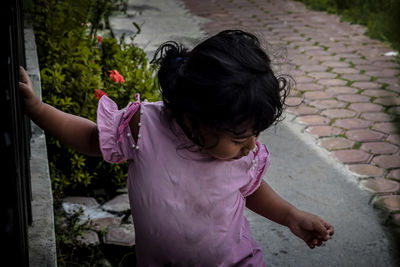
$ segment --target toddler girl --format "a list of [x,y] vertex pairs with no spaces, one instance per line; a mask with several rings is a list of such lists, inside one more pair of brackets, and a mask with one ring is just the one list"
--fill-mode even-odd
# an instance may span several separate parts
[[248,222],[244,216],[244,207],[248,208],[265,217],[287,227],[311,248],[319,246],[333,234],[333,227],[327,222],[312,214],[299,210],[278,196],[262,178],[270,163],[267,147],[256,142],[259,134],[280,118],[287,92],[285,79],[275,77],[270,65],[270,59],[260,46],[258,39],[252,34],[237,30],[227,30],[209,38],[190,51],[175,42],[164,43],[157,51],[154,62],[159,65],[158,77],[163,101],[154,103],[136,101],[120,111],[110,98],[104,96],[99,100],[97,124],[82,118],[64,113],[40,101],[33,93],[31,83],[25,71],[21,69],[20,89],[23,95],[27,114],[44,130],[66,144],[88,155],[102,155],[106,161],[116,163],[129,161],[128,191],[136,234],[137,265],[145,266],[265,266],[260,247],[251,236]]

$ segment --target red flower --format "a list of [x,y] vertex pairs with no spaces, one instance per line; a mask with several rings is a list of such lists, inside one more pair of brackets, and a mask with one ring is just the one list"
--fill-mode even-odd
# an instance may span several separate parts
[[106,93],[103,91],[99,89],[95,89],[94,98],[96,98],[99,102],[100,98],[104,95],[107,95],[108,97],[107,93]]
[[102,43],[103,39],[104,38],[100,35],[98,35],[96,36],[97,40],[98,43]]
[[116,70],[112,70],[108,72],[110,72],[110,79],[115,82],[118,83],[122,84],[126,81],[124,81],[124,77],[120,75],[118,71]]

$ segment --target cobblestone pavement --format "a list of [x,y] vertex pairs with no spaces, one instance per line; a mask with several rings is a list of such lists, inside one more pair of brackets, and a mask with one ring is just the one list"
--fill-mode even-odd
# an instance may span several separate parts
[[304,125],[303,130],[315,137],[319,145],[330,151],[330,155],[342,163],[359,178],[360,184],[367,190],[375,194],[374,203],[388,212],[393,223],[400,225],[400,153],[400,135],[393,122],[400,113],[400,70],[393,57],[383,55],[391,51],[390,47],[378,41],[370,39],[364,35],[365,27],[341,22],[338,16],[315,11],[307,10],[302,3],[292,1],[274,0],[265,1],[247,0],[184,0],[186,7],[193,13],[208,20],[203,25],[203,30],[211,35],[225,29],[243,29],[254,33],[269,43],[272,54],[278,54],[287,48],[287,64],[282,66],[280,72],[290,74],[296,82],[286,103],[293,105],[286,110],[294,116],[294,122]]

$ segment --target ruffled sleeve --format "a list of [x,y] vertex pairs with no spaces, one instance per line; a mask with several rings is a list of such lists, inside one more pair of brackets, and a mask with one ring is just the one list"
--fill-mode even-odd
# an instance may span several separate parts
[[245,186],[240,189],[240,191],[245,198],[250,195],[257,190],[261,183],[263,176],[270,165],[270,156],[269,152],[267,148],[264,144],[260,145],[257,141],[256,148],[254,154],[254,158],[252,161],[252,166],[250,170],[250,177],[249,181]]
[[[116,103],[106,96],[102,96],[99,102],[97,113],[97,122],[99,133],[99,139],[100,147],[104,160],[111,163],[120,163],[126,161],[129,156],[127,152],[126,143],[128,141],[123,138],[123,132],[130,132],[129,123],[133,115],[136,113],[140,106],[140,102],[130,103],[125,109],[119,110]],[[128,134],[131,142],[134,142],[130,134]]]

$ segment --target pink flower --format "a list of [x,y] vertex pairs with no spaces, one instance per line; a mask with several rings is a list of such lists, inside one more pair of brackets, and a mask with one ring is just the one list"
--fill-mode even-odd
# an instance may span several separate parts
[[110,79],[115,82],[118,83],[123,84],[125,81],[123,76],[121,76],[117,70],[113,70],[109,71],[110,73]]
[[104,38],[100,35],[98,35],[96,36],[97,40],[98,43],[102,43],[103,39]]
[[100,98],[104,95],[106,95],[108,94],[103,91],[99,89],[95,89],[94,98],[96,98],[99,102]]

